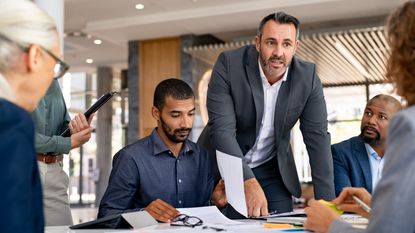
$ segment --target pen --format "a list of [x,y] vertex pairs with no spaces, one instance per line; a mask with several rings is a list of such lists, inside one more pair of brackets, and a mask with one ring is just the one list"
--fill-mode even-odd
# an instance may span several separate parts
[[283,232],[305,232],[305,229],[303,228],[293,228],[291,229],[286,229],[280,230]]
[[356,196],[352,196],[353,200],[364,210],[368,213],[372,212],[371,211],[371,208],[361,200],[357,197]]
[[209,229],[209,228],[216,231],[226,231],[226,229],[217,227],[207,226],[203,226],[202,229]]

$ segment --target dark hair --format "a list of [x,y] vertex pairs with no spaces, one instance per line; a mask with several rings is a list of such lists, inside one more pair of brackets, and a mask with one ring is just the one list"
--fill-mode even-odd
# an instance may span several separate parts
[[165,103],[165,99],[169,96],[173,97],[174,99],[183,100],[194,98],[194,94],[192,90],[188,84],[180,79],[171,78],[169,79],[164,80],[157,85],[154,93],[153,106],[157,107],[160,111],[161,110]]
[[299,30],[300,23],[298,19],[293,16],[287,14],[283,12],[276,12],[278,13],[273,13],[268,15],[262,19],[259,25],[257,37],[262,38],[263,28],[266,22],[270,21],[268,20],[273,20],[281,24],[293,24],[296,30],[296,37],[298,40],[300,33],[300,28]]
[[390,55],[386,67],[386,77],[395,84],[397,94],[403,97],[407,101],[409,106],[415,105],[415,68],[414,64],[415,60],[415,1],[408,1],[398,8],[389,16],[386,29],[388,38],[388,44],[390,48]]

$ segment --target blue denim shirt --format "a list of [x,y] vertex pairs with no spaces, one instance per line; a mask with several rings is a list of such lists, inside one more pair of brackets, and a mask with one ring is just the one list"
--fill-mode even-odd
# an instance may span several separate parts
[[98,218],[113,214],[138,210],[144,208],[156,199],[160,199],[177,208],[208,206],[213,189],[213,180],[211,172],[211,165],[207,151],[203,149],[198,145],[188,140],[185,141],[184,148],[177,158],[173,154],[163,142],[155,129],[152,134],[122,149],[114,156],[112,169],[107,189],[101,201],[99,208]]

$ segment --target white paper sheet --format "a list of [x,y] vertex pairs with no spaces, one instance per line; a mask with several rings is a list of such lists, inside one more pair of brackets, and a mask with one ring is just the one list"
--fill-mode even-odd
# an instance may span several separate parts
[[125,213],[121,214],[124,219],[135,229],[146,227],[147,226],[156,225],[159,223],[146,211],[137,211],[133,212]]
[[229,155],[219,151],[216,151],[218,166],[222,178],[225,182],[225,188],[227,200],[229,204],[243,216],[247,217],[247,209],[245,196],[244,189],[242,165],[242,159],[234,156]]
[[235,225],[240,224],[242,223],[237,221],[231,220],[229,219],[220,212],[216,206],[205,206],[207,207],[186,208],[180,208],[176,209],[182,214],[185,214],[189,216],[195,216],[201,219],[202,220],[204,225]]

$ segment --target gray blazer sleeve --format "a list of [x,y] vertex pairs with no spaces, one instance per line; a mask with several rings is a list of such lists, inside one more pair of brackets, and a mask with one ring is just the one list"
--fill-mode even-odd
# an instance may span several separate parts
[[335,198],[334,187],[333,164],[330,146],[330,135],[327,130],[327,110],[321,83],[320,80],[314,70],[313,84],[310,95],[304,108],[303,112],[300,117],[300,127],[310,160],[311,170],[315,196],[318,199],[330,200]]
[[336,220],[330,225],[329,232],[332,233],[361,233],[365,232],[365,229],[359,229],[355,228],[350,224],[342,220]]
[[231,87],[227,77],[229,68],[228,65],[227,57],[222,53],[219,57],[213,69],[209,85],[207,96],[207,106],[209,118],[210,138],[213,147],[222,152],[239,157],[243,162],[243,170],[244,180],[254,177],[254,174],[247,164],[238,143],[236,139],[236,118],[233,98],[231,92]]
[[389,133],[386,146],[385,159],[385,165],[382,173],[382,177],[374,191],[374,195],[372,201],[372,212],[370,224],[368,228],[368,232],[375,232],[380,233],[385,232],[415,232],[415,223],[413,220],[413,213],[415,209],[415,203],[414,199],[415,189],[415,156],[415,145],[414,141],[415,137],[415,106],[394,115],[389,125]]

